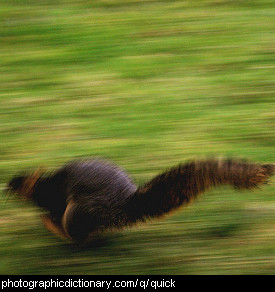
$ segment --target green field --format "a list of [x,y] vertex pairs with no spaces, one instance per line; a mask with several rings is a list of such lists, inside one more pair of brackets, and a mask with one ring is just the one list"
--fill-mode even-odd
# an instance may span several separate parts
[[258,162],[275,162],[275,119],[274,20],[275,6],[272,0],[199,0],[195,1],[119,0],[46,0],[0,0],[0,183],[1,188],[0,215],[0,274],[76,274],[80,275],[119,274],[153,275],[222,274],[275,274],[275,192],[274,177],[270,184],[252,192],[237,192],[227,186],[211,191],[186,208],[175,212],[170,216],[118,232],[109,232],[86,248],[64,242],[47,231],[40,221],[41,210],[12,196],[6,197],[4,186],[15,173],[40,166],[51,170],[76,157],[97,156],[110,159],[130,173],[137,185],[147,181],[162,170],[191,158],[210,157],[239,157]]

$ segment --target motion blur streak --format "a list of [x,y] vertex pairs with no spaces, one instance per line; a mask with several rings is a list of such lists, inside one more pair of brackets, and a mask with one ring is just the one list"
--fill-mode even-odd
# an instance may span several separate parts
[[0,73],[0,180],[2,197],[0,207],[0,274],[220,274],[275,274],[275,224],[274,177],[269,185],[253,192],[240,194],[226,187],[212,191],[187,208],[159,221],[154,221],[120,233],[112,232],[94,240],[88,247],[72,246],[52,236],[41,224],[40,209],[13,196],[6,200],[3,189],[14,174],[40,166],[52,171],[75,157],[93,156],[107,158],[123,168],[141,185],[166,168],[193,158],[218,157],[235,157],[261,163],[274,163],[275,128],[274,117],[274,1],[206,0],[191,1],[131,0],[73,0],[37,1],[1,0],[0,23]]

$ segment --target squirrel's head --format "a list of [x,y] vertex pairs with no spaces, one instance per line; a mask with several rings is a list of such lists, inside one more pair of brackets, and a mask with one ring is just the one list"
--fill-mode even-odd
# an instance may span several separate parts
[[29,174],[17,175],[13,177],[10,181],[7,186],[7,190],[13,193],[15,193],[26,199],[32,199],[32,197],[35,185],[39,179],[40,177],[40,170],[38,169],[33,172]]

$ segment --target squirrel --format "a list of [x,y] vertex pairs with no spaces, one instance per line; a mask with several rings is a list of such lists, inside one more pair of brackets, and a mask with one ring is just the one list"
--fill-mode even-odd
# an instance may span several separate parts
[[8,190],[23,197],[48,211],[48,215],[42,215],[42,220],[46,228],[57,235],[65,239],[80,243],[84,241],[92,234],[108,229],[119,229],[150,218],[159,217],[193,201],[198,195],[208,191],[212,187],[228,184],[238,189],[251,189],[266,183],[269,177],[273,175],[275,168],[274,164],[260,164],[241,161],[236,159],[226,160],[217,159],[195,160],[184,163],[167,170],[140,186],[136,186],[126,172],[116,165],[104,160],[90,158],[82,160],[75,160],[68,163],[51,173],[40,172],[39,169],[29,174],[15,176],[8,184]]

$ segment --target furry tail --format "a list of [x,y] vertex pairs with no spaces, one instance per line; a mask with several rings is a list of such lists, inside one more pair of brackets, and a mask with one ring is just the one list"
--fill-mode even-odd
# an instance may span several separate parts
[[144,185],[140,186],[129,200],[126,207],[126,211],[131,222],[135,222],[140,220],[144,220],[149,217],[153,217],[160,216],[184,204],[188,203],[194,199],[200,194],[208,190],[212,187],[228,184],[240,189],[242,188],[249,189],[256,187],[267,182],[268,178],[273,175],[275,169],[275,165],[269,164],[260,164],[250,163],[234,160],[207,160],[203,161],[193,161],[173,168],[157,176]]

